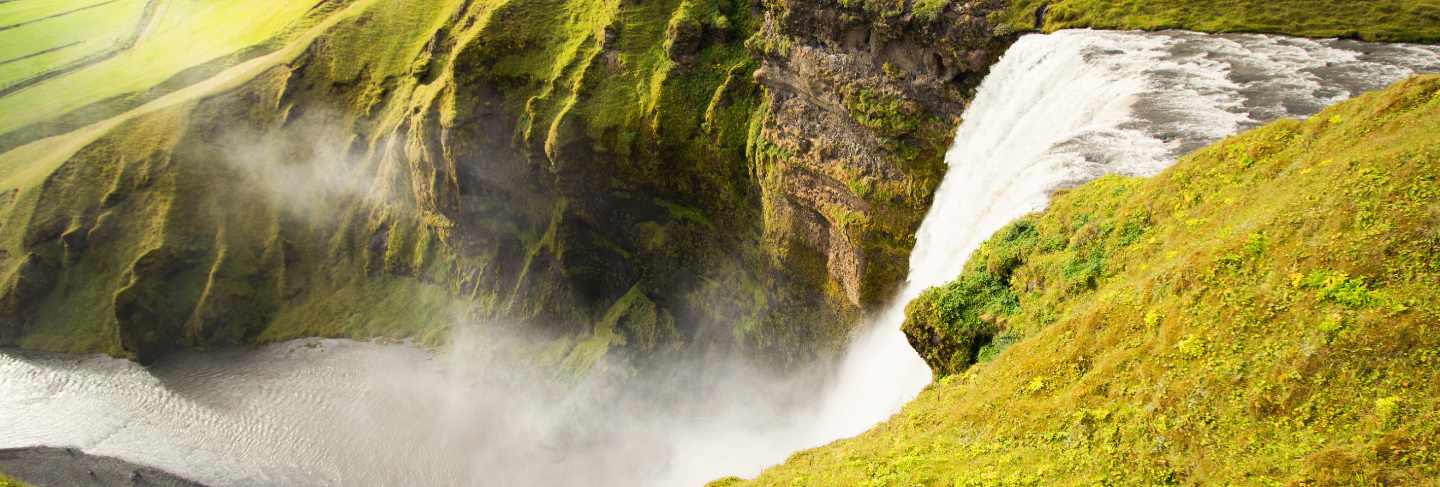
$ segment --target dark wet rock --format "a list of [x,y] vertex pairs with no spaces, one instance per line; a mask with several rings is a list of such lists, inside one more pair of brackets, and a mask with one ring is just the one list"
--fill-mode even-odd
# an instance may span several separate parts
[[115,458],[89,455],[72,448],[33,447],[28,448],[0,450],[0,471],[15,479],[36,487],[202,487],[203,485],[157,469],[133,464]]

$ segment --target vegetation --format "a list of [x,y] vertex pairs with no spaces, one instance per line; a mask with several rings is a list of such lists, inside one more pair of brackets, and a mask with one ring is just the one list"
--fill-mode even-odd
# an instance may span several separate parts
[[[0,174],[0,343],[59,351],[99,351],[145,359],[173,347],[270,341],[310,335],[440,340],[453,314],[531,324],[571,346],[573,364],[614,350],[665,351],[680,343],[727,343],[799,363],[840,344],[863,308],[884,302],[902,277],[915,230],[944,171],[943,156],[968,87],[984,72],[974,53],[996,57],[1011,37],[975,27],[934,23],[955,11],[952,0],[803,2],[723,0],[477,0],[219,1],[119,0],[86,8],[49,0],[0,3],[0,91]],[[806,30],[819,22],[877,26],[875,39],[902,38],[920,54],[883,66],[804,70],[837,88],[822,125],[772,94],[755,81],[760,65],[795,48],[849,44],[824,37],[847,29]],[[1198,28],[1232,29],[1199,21],[1210,14],[1149,3],[1131,10],[1069,1],[1054,4],[1049,22],[1103,25],[1102,17],[1158,25],[1183,15]],[[1345,3],[1325,13],[1328,26],[1349,26],[1366,13],[1412,38],[1425,38],[1428,3]],[[344,162],[323,172],[359,175],[340,190],[265,184],[264,172],[314,163],[317,158]],[[957,369],[1016,337],[994,310],[973,315],[977,340],[991,346],[948,356]],[[1322,35],[1320,27],[1268,25],[1273,12],[1227,2],[1212,7],[1259,29]],[[834,193],[800,212],[784,206],[802,175],[833,186]],[[1091,254],[1068,268],[1075,280],[1091,282],[1110,267]],[[805,130],[855,129],[844,144],[815,145]],[[1016,28],[1031,29],[1037,1],[1017,1],[1009,13]],[[214,146],[218,139],[234,146],[276,145],[264,158]],[[797,218],[816,219],[829,231],[799,228]],[[1008,275],[971,284],[997,290]],[[845,250],[817,244],[833,237]]]
[[0,25],[21,25],[0,33],[0,115],[0,151],[26,141],[99,121],[179,88],[204,79],[228,67],[296,39],[308,27],[322,21],[348,2],[338,2],[313,9],[311,3],[283,0],[267,0],[250,2],[151,0],[124,0],[87,8],[74,2],[0,2]]
[[1426,75],[1334,107],[1307,121],[1281,121],[1202,149],[1154,179],[1107,177],[1057,197],[1050,209],[1020,220],[977,251],[958,283],[930,292],[911,312],[939,310],[940,329],[983,321],[1020,340],[971,369],[942,361],[952,374],[938,381],[894,418],[859,437],[795,455],[754,482],[760,485],[1031,485],[1238,484],[1261,485],[1428,485],[1440,476],[1440,329],[1440,205],[1440,77]]
[[[308,42],[300,42],[96,126],[0,154],[0,296],[0,316],[24,321],[0,340],[29,348],[70,352],[97,351],[147,360],[178,346],[237,343],[312,335],[362,337],[381,335],[435,340],[450,320],[436,318],[448,303],[443,267],[449,259],[435,241],[425,217],[413,207],[366,204],[388,199],[384,186],[372,194],[347,187],[330,188],[314,177],[267,182],[264,172],[322,162],[339,156],[329,149],[344,140],[332,132],[305,129],[307,118],[293,117],[291,126],[280,127],[273,121],[280,107],[255,100],[278,100],[304,72],[334,75],[310,50],[312,62],[291,64],[299,73],[277,68],[307,53]],[[408,9],[379,9],[361,21],[358,9],[338,13],[298,36],[303,41],[314,40],[320,32],[338,29],[387,42],[344,43],[332,40],[329,47],[383,79],[396,58],[412,58],[443,19],[435,4],[407,2]],[[379,245],[369,243],[377,232],[389,237]],[[264,137],[283,129],[289,136]],[[311,107],[330,103],[318,98]]]
[[[1378,41],[1440,42],[1440,0],[1382,0],[1366,1],[1344,0],[1236,0],[1220,2],[1199,2],[1187,0],[1015,0],[1003,21],[1017,31],[1040,30],[1047,32],[1068,28],[1135,29],[1147,30],[1182,29],[1206,32],[1250,32],[1279,33],[1309,37],[1339,37]],[[1043,24],[1037,25],[1037,19],[1043,19]]]
[[29,487],[29,485],[21,482],[10,477],[6,475],[2,472],[0,472],[0,487]]
[[[286,10],[240,2],[204,7],[184,26],[154,31],[113,61],[144,76],[95,65],[0,99],[15,145],[55,131],[65,134],[0,154],[0,322],[0,343],[57,351],[98,351],[148,360],[174,347],[263,342],[306,336],[411,338],[436,343],[458,316],[538,324],[536,332],[573,345],[556,362],[589,363],[613,349],[668,350],[699,333],[697,323],[757,323],[784,300],[785,283],[758,277],[771,271],[756,241],[756,203],[745,152],[761,94],[752,75],[758,64],[742,46],[758,24],[746,2],[681,0],[657,2],[560,1],[357,0],[285,17]],[[782,333],[738,326],[710,333],[727,340],[735,330],[753,330],[755,348],[802,350],[815,341],[798,325]],[[332,161],[318,172],[356,174],[336,189],[319,180],[267,181],[265,176]],[[114,93],[65,88],[80,76],[115,76]],[[182,59],[159,47],[162,36],[193,37]],[[187,65],[197,79],[158,83]],[[80,105],[73,117],[58,107],[29,105],[54,102]],[[259,21],[206,27],[231,16]],[[264,10],[276,17],[241,15],[240,7]],[[154,25],[174,23],[164,9]],[[124,94],[121,104],[95,101]]]
[[0,88],[52,69],[104,51],[127,38],[142,15],[145,0],[126,0],[93,6],[71,2],[7,2],[0,5],[0,35]]

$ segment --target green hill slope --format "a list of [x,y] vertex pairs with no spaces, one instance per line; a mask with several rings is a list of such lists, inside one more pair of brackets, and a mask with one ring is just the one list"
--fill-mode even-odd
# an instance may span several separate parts
[[[753,482],[759,485],[1111,485],[1164,484],[1249,485],[1433,485],[1440,476],[1440,155],[1440,77],[1426,75],[1334,107],[1307,121],[1282,121],[1204,148],[1153,179],[1105,178],[1057,197],[1050,209],[1012,224],[981,248],[957,283],[933,290],[911,305],[907,333],[930,338],[920,350],[943,377],[893,419],[858,437],[796,455]],[[976,339],[990,344],[977,357],[961,344]]]

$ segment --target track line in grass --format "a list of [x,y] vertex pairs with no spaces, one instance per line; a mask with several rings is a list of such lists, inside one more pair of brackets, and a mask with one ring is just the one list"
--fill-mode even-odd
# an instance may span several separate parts
[[121,0],[108,0],[98,3],[58,13],[32,20],[21,22],[4,26],[0,26],[0,32],[6,31],[44,21],[65,16],[87,10],[96,8],[120,1]]
[[[63,45],[47,49],[13,58],[5,60],[0,60],[0,66],[29,59],[69,48],[83,43],[83,41],[75,41]],[[17,1],[15,0],[0,0],[0,4],[6,1]]]
[[[155,19],[158,5],[161,0],[149,0],[145,6],[140,18],[130,35],[110,48],[95,54],[80,59],[59,68],[47,71],[7,86],[0,87],[0,97],[5,97],[42,82],[56,78],[110,59],[133,47],[140,37]],[[119,0],[110,0],[104,3],[110,3]]]

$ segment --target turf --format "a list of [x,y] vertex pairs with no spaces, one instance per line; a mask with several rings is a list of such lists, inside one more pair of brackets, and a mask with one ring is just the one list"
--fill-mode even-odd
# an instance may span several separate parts
[[[1108,177],[1059,196],[1048,210],[1020,219],[976,252],[959,282],[997,280],[1007,289],[951,302],[954,317],[980,317],[1001,336],[974,368],[944,368],[957,362],[933,361],[945,376],[893,418],[859,437],[797,454],[753,483],[762,485],[1436,485],[1440,467],[1440,221],[1440,76],[1423,76],[1330,108],[1310,120],[1278,122],[1200,150],[1153,179]],[[949,286],[932,291],[924,300],[941,300],[970,286]]]
[[[0,66],[0,88],[63,66],[72,61],[116,47],[116,41],[135,35],[135,45],[119,50],[113,57],[0,98],[0,134],[65,115],[80,108],[117,97],[149,90],[189,69],[218,61],[248,48],[281,43],[316,18],[307,17],[311,12],[312,2],[289,0],[267,0],[240,2],[218,1],[157,0],[153,17],[147,22],[138,22],[144,0],[123,0],[94,9],[86,10],[0,32],[0,45],[19,56],[81,40],[82,44],[46,56]],[[62,11],[84,2],[64,2],[54,8]]]
[[[1279,33],[1309,37],[1342,37],[1378,41],[1440,42],[1440,0],[1240,0],[1218,1],[1168,0],[1016,0],[1004,21],[1013,28],[1022,31],[1038,28],[1046,32],[1069,28],[1160,30],[1165,29],[1182,29],[1209,32],[1250,32]],[[1036,11],[1047,5],[1043,25],[1035,26]]]
[[99,1],[66,1],[32,2],[28,1],[0,3],[0,88],[109,48],[129,35],[139,19],[146,0],[121,0],[110,3]]

